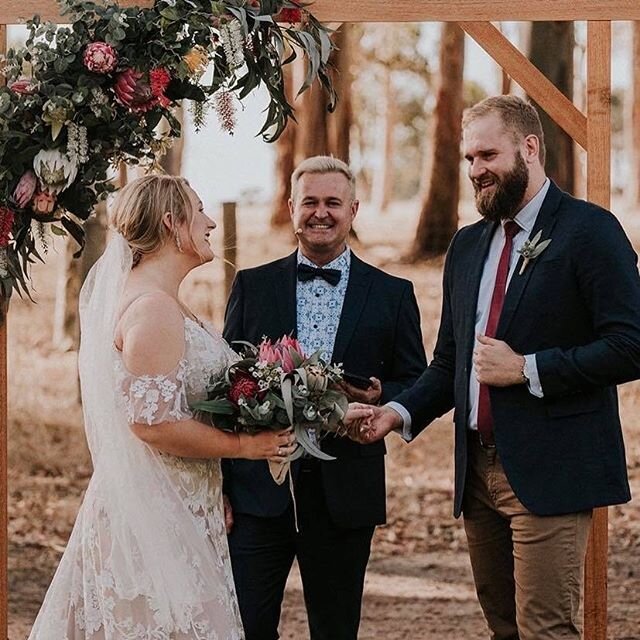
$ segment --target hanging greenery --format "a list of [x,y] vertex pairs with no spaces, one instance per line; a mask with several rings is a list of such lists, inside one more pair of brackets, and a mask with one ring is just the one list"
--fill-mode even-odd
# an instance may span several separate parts
[[[82,222],[89,217],[98,201],[115,189],[109,171],[121,162],[153,165],[180,133],[180,124],[171,112],[183,98],[193,102],[196,125],[203,125],[209,102],[226,130],[233,132],[236,104],[261,85],[267,88],[269,99],[265,120],[258,134],[271,143],[279,137],[294,112],[284,92],[283,69],[301,50],[307,61],[307,70],[301,93],[317,78],[336,101],[326,70],[332,46],[328,31],[296,0],[158,0],[149,8],[128,8],[82,0],[60,0],[62,20],[70,26],[42,23],[37,16],[27,22],[29,35],[24,47],[9,50],[2,64],[7,86],[0,88],[0,295],[7,300],[14,289],[29,296],[29,267],[46,252],[39,239],[43,225],[53,234],[73,236],[81,252],[84,241]],[[169,126],[158,127],[163,118]]]

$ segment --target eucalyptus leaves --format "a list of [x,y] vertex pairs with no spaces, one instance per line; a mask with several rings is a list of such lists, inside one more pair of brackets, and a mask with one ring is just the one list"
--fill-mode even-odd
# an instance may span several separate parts
[[[49,233],[70,234],[83,246],[82,222],[88,218],[98,201],[114,190],[109,171],[121,161],[154,166],[158,156],[168,148],[171,139],[180,135],[180,124],[171,111],[182,98],[193,102],[196,122],[202,124],[209,97],[219,111],[223,126],[233,127],[235,104],[261,85],[266,87],[269,97],[265,121],[259,132],[268,142],[277,139],[294,113],[284,92],[283,69],[301,50],[307,58],[307,71],[301,92],[317,78],[335,99],[326,70],[332,47],[328,31],[294,0],[157,0],[150,9],[122,8],[114,4],[80,0],[61,0],[62,21],[72,24],[61,27],[34,18],[27,23],[29,34],[25,47],[9,51],[3,65],[8,86],[0,88],[0,206],[3,228],[12,227],[0,246],[0,295],[7,299],[14,288],[28,296],[29,266],[36,260],[42,260],[40,238]],[[296,11],[300,24],[278,24],[280,12]]]
[[522,247],[516,251],[523,257],[522,265],[519,271],[519,275],[523,274],[529,262],[538,257],[548,246],[551,242],[551,238],[541,241],[542,233],[542,229],[531,239],[527,239],[524,243]]

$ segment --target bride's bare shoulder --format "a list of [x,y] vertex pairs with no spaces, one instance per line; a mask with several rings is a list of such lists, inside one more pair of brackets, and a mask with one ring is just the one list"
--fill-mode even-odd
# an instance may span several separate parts
[[135,375],[149,374],[164,374],[173,369],[184,353],[184,316],[176,299],[162,291],[145,291],[127,296],[123,299],[122,312],[116,333],[116,345],[122,352],[126,368]]

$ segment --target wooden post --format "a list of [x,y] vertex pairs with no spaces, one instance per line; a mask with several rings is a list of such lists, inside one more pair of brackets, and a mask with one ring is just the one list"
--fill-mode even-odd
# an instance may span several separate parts
[[[588,25],[587,50],[587,199],[608,209],[610,205],[611,137],[611,23],[607,21],[589,21]],[[588,547],[585,569],[585,588],[584,611],[585,640],[607,640],[607,567],[608,545],[608,509],[595,509]]]
[[225,281],[225,295],[228,300],[236,270],[237,243],[236,220],[236,202],[223,202],[223,229]]
[[[0,591],[0,638],[3,640],[7,638],[8,632],[7,606],[8,602],[8,572],[7,568],[8,558],[8,503],[7,470],[8,423],[7,402],[7,322],[8,302],[0,297],[0,454]],[[7,26],[0,23],[0,55],[5,54],[7,49]],[[0,75],[0,85],[4,84],[5,80],[4,76]]]

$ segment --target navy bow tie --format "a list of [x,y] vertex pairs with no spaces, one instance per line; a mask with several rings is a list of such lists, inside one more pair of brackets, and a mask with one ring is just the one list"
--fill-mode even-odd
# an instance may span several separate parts
[[321,278],[333,286],[337,285],[341,278],[342,272],[337,269],[326,269],[317,267],[313,267],[304,263],[298,264],[297,273],[298,280],[304,282],[309,281],[315,278]]

